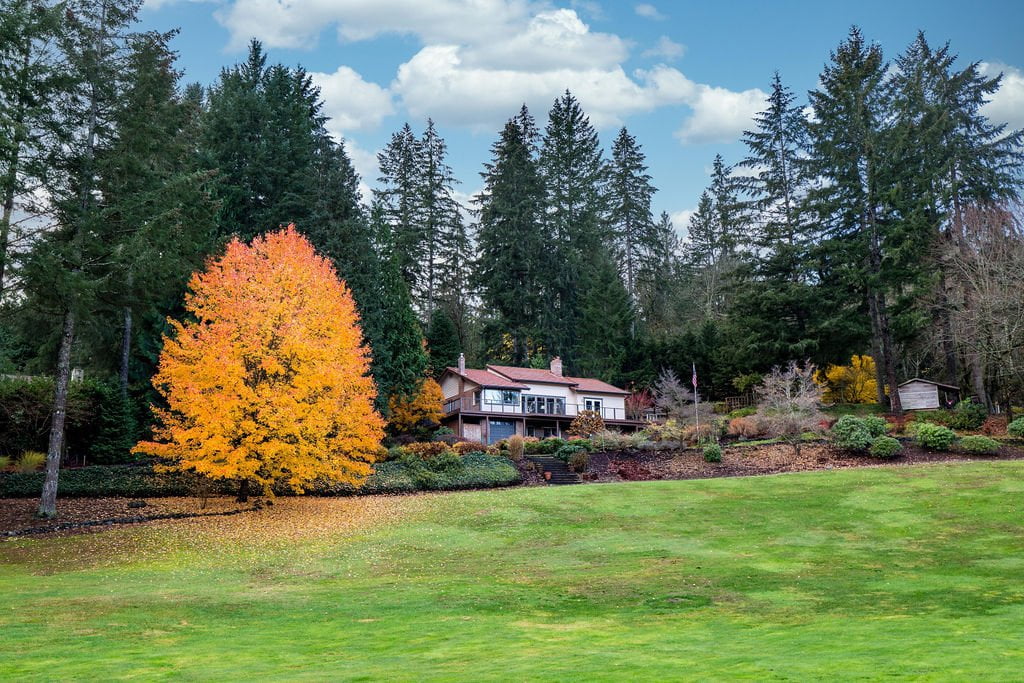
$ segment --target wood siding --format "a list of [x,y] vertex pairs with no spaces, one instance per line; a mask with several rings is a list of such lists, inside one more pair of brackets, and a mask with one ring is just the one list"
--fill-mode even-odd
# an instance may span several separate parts
[[939,390],[938,385],[920,381],[913,381],[899,387],[899,394],[903,410],[917,410],[936,409],[940,407]]

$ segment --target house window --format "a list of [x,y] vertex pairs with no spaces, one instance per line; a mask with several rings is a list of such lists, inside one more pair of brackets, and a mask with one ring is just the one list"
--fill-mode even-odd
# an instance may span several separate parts
[[602,412],[602,400],[595,398],[584,398],[584,409],[588,411],[594,411],[600,413]]
[[565,399],[561,397],[542,396],[532,395],[524,395],[522,398],[522,405],[524,413],[535,414],[560,415],[565,415]]
[[520,391],[508,390],[485,389],[483,397],[485,403],[490,405],[517,406],[520,402]]

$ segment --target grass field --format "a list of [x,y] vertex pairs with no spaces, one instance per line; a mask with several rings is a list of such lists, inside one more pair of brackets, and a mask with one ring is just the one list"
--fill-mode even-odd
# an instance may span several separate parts
[[12,679],[126,678],[249,679],[528,679],[833,678],[1020,679],[1024,674],[1024,534],[1024,463],[1017,461],[864,469],[746,478],[502,490],[392,498],[283,500],[268,511],[219,520],[180,522],[64,538],[17,540],[0,543],[0,676]]

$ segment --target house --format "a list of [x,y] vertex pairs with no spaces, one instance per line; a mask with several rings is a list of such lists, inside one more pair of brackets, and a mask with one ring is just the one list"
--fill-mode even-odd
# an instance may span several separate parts
[[592,410],[601,415],[609,428],[632,431],[646,424],[626,414],[625,400],[629,392],[596,379],[564,376],[560,357],[553,358],[548,369],[526,368],[488,364],[484,369],[466,369],[464,355],[460,354],[458,367],[447,367],[440,380],[445,400],[442,423],[452,429],[455,434],[467,440],[491,444],[516,434],[541,438],[564,435],[579,411]]
[[914,378],[897,385],[901,404],[904,410],[919,410],[943,408],[952,408],[960,399],[960,391],[958,387],[919,378]]

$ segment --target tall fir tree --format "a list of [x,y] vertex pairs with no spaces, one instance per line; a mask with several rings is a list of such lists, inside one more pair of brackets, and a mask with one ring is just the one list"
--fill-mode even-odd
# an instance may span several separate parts
[[389,142],[378,154],[378,162],[380,170],[379,188],[374,190],[374,201],[380,208],[383,220],[379,241],[391,251],[408,289],[415,291],[423,283],[424,244],[425,240],[421,218],[422,196],[420,145],[410,125],[406,123],[399,131],[393,134]]
[[433,311],[426,332],[426,340],[429,357],[429,373],[438,380],[446,368],[457,366],[459,357],[464,348],[460,339],[457,328],[449,313],[443,308],[439,307]]
[[645,157],[635,138],[623,126],[613,144],[608,186],[609,218],[615,237],[615,253],[627,291],[635,306],[640,296],[640,272],[646,270],[658,259],[658,235],[651,208],[652,198],[656,190],[651,183],[651,177],[647,172]]
[[[544,188],[534,153],[536,128],[525,106],[516,118],[509,120],[491,149],[492,158],[483,171],[484,190],[476,199],[478,207],[477,244],[478,257],[475,264],[474,279],[479,292],[483,311],[495,324],[490,328],[498,333],[488,340],[489,356],[521,365],[543,348],[538,339],[538,321],[545,305],[546,273],[545,254],[550,247],[543,232]],[[498,349],[507,349],[507,354]]]
[[603,157],[597,132],[573,95],[567,91],[552,106],[540,149],[539,166],[545,189],[544,229],[548,255],[546,280],[547,302],[542,315],[542,334],[551,355],[560,355],[568,368],[574,368],[578,357],[577,349],[579,338],[576,332],[582,310],[588,303],[580,297],[599,292],[583,282],[589,275],[585,266],[596,251],[610,247],[612,241],[607,219],[607,193],[608,167]]

